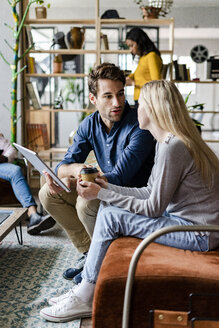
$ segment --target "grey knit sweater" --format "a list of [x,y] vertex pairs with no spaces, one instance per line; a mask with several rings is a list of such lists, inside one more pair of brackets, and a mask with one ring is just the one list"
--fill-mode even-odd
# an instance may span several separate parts
[[[166,209],[170,213],[191,221],[196,224],[219,224],[219,176],[215,177],[213,188],[211,190],[205,185],[196,169],[190,154],[182,141],[173,136],[167,142],[161,143],[157,143],[156,150],[155,162],[147,187],[139,188],[129,188],[108,184],[108,189],[101,188],[98,194],[98,199],[106,202],[134,213],[143,215],[154,218],[160,218]],[[219,246],[219,233],[209,233],[209,249],[213,249]]]

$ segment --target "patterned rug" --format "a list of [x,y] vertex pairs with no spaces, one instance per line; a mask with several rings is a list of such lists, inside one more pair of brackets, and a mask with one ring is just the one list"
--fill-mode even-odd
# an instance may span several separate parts
[[77,259],[79,255],[70,242],[56,242],[41,243],[32,236],[31,243],[26,241],[21,246],[15,241],[11,242],[6,239],[0,244],[0,328],[42,328],[46,327],[51,328],[68,328],[66,327],[76,328],[80,328],[80,320],[73,321],[65,323],[57,323],[47,322],[39,316],[40,309],[48,305],[47,301],[50,297],[68,290],[72,286],[72,282],[62,278],[62,272],[72,263]]

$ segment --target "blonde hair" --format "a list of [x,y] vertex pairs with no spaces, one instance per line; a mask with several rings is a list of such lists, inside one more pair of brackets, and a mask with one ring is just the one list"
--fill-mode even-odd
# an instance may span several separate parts
[[219,174],[219,160],[215,154],[202,139],[199,131],[190,117],[186,106],[182,96],[173,82],[164,80],[152,81],[144,85],[141,90],[141,99],[146,105],[145,109],[147,113],[158,127],[175,135],[183,142],[189,151],[200,174],[203,180],[209,187],[212,186],[215,174]]

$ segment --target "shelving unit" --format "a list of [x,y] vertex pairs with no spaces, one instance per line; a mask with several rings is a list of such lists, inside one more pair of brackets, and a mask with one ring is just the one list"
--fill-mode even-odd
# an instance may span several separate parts
[[[96,42],[92,49],[34,49],[29,52],[29,56],[38,54],[61,55],[82,55],[80,56],[94,55],[94,63],[99,64],[104,61],[105,55],[126,55],[130,54],[130,50],[123,50],[113,49],[105,50],[101,48],[101,30],[105,28],[122,28],[137,26],[148,28],[157,28],[165,26],[169,29],[169,48],[160,52],[170,56],[170,62],[172,62],[173,56],[174,32],[174,19],[150,19],[146,20],[118,19],[100,19],[100,0],[94,0],[95,12],[95,19],[34,19],[27,17],[25,24],[34,27],[42,27],[46,26],[51,27],[58,27],[63,25],[85,27],[94,29]],[[26,99],[22,103],[22,129],[23,133],[22,140],[22,144],[28,147],[27,124],[30,123],[46,124],[49,132],[49,138],[50,148],[45,150],[38,148],[34,149],[39,152],[41,156],[48,160],[52,164],[57,154],[65,152],[66,148],[61,147],[59,148],[54,147],[56,124],[55,119],[56,115],[66,115],[66,113],[75,113],[92,112],[94,111],[84,107],[64,110],[54,109],[49,106],[44,106],[39,110],[34,110],[30,105],[26,89],[26,82],[32,79],[42,78],[55,79],[65,79],[70,78],[83,79],[87,78],[88,72],[72,73],[52,73],[47,74],[43,73],[30,73],[24,70],[22,78],[22,99]],[[26,35],[23,31],[23,36],[22,49],[25,50],[26,40]],[[24,0],[21,6],[21,10],[25,10],[28,0]]]
[[[184,81],[180,80],[180,81],[175,80],[174,83],[179,84],[183,83],[190,84],[197,84],[206,85],[204,84],[211,85],[219,85],[219,81],[201,80],[194,80]],[[212,114],[214,118],[214,116],[219,114],[219,110],[204,110],[200,111],[196,110],[194,111],[190,111],[192,115],[193,114],[208,114],[206,115]],[[219,139],[210,139],[204,138],[205,142],[211,144],[217,144],[219,143]],[[216,131],[219,131],[219,127],[218,130]]]
[[[45,50],[39,49],[34,49],[29,52],[29,55],[40,54],[48,54],[55,55],[53,54],[68,55],[81,55],[85,56],[89,54],[95,55],[95,63],[98,64],[104,60],[104,55],[111,55],[130,54],[129,50],[120,50],[114,49],[105,50],[101,49],[101,29],[107,26],[133,26],[156,27],[160,27],[165,26],[169,27],[169,49],[160,52],[170,55],[170,63],[172,60],[173,54],[174,32],[174,19],[150,19],[146,20],[118,19],[100,19],[100,0],[96,0],[94,3],[95,7],[95,19],[34,19],[27,17],[26,24],[32,26],[57,26],[61,25],[80,26],[89,26],[95,29],[96,33],[96,43],[93,49],[49,49]],[[24,119],[23,128],[24,133],[22,143],[28,145],[26,130],[26,123],[30,121],[31,118],[35,122],[42,113],[44,115],[43,120],[47,120],[48,127],[54,113],[63,112],[61,113],[69,112],[90,112],[92,111],[85,108],[81,108],[65,110],[53,110],[52,108],[44,107],[39,110],[33,110],[30,106],[29,101],[26,96],[26,89],[25,84],[32,78],[47,78],[51,79],[66,78],[78,78],[83,79],[87,77],[87,73],[77,73],[73,74],[65,73],[59,73],[41,74],[24,72],[23,77],[23,97],[27,100],[23,102],[22,111]],[[52,141],[55,127],[50,125],[50,145],[54,144]],[[25,8],[28,0],[23,0],[23,11]],[[23,47],[25,44],[25,34],[24,36]]]

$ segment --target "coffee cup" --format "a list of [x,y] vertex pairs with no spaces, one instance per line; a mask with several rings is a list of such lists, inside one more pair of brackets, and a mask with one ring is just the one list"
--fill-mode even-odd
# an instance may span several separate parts
[[82,168],[81,172],[80,170],[81,179],[84,181],[95,182],[95,178],[96,179],[98,175],[98,171],[97,168],[93,167],[88,167],[86,168]]

